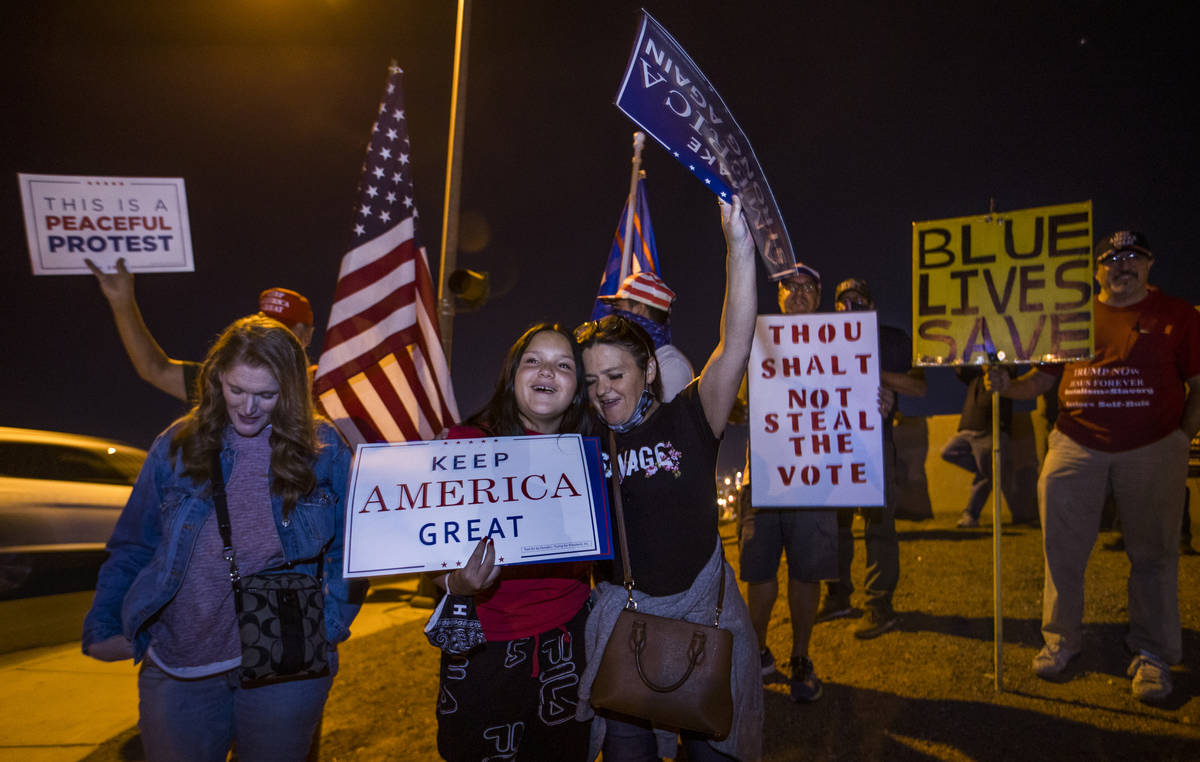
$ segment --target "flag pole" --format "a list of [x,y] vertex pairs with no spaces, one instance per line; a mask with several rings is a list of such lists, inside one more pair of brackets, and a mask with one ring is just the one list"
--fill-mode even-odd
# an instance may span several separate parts
[[[1000,447],[1001,423],[1001,403],[999,393],[993,390],[991,394],[991,454],[993,513],[993,591],[994,691],[1004,692],[1003,673],[1003,597],[1002,574],[1002,519],[1001,515],[1002,475],[1002,455]],[[989,222],[994,220],[999,223],[995,197],[989,198],[989,212],[986,218]],[[984,369],[985,375],[991,367],[1004,367],[997,364],[1003,357],[1003,353],[990,355]]]
[[637,187],[641,170],[641,154],[644,144],[645,134],[640,131],[636,131],[633,136],[633,144],[634,152],[632,160],[632,168],[625,224],[620,276],[618,283],[622,282],[631,272],[632,233],[633,219],[636,213],[636,207]]
[[458,4],[453,75],[450,126],[441,243],[441,262],[438,289],[439,317],[439,329],[447,366],[451,364],[451,354],[455,309],[454,298],[448,287],[449,276],[456,266],[458,239],[463,132],[464,134],[467,83],[466,70],[467,66],[471,0],[459,0]]
[[993,537],[994,655],[994,688],[996,692],[1004,692],[1003,671],[1003,614],[1002,591],[1002,542],[1001,502],[1002,486],[1002,461],[1003,455],[1000,448],[1001,424],[1001,405],[999,393],[993,390],[991,397],[992,425],[992,457],[991,461],[993,492]]

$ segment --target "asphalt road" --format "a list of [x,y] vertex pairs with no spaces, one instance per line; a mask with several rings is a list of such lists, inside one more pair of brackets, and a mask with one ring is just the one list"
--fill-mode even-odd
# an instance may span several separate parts
[[[993,690],[990,514],[979,530],[955,530],[956,509],[937,506],[933,520],[899,523],[903,577],[895,603],[903,618],[897,630],[867,643],[853,639],[854,618],[817,625],[811,652],[827,691],[823,701],[803,707],[788,701],[786,682],[768,685],[766,759],[966,760],[1053,759],[1200,759],[1200,683],[1194,666],[1200,643],[1200,556],[1180,558],[1180,605],[1184,631],[1184,663],[1175,669],[1176,692],[1168,702],[1151,708],[1131,698],[1122,643],[1127,621],[1125,583],[1130,565],[1124,554],[1096,549],[1089,564],[1084,656],[1074,677],[1064,684],[1033,678],[1028,663],[1040,644],[1041,532],[1024,526],[1004,529],[1004,693]],[[0,694],[0,761],[137,760],[135,668],[129,664],[105,665],[78,654],[77,637],[91,594],[82,591],[0,602],[0,651]],[[410,607],[412,581],[376,585],[343,650],[342,668],[327,707],[321,753],[323,759],[373,760],[434,758],[437,653],[424,642],[420,626],[428,611]],[[768,641],[778,658],[787,660],[790,624],[782,601],[774,610]],[[862,544],[858,539],[854,578],[863,579]],[[730,526],[724,527],[731,564],[737,557]]]

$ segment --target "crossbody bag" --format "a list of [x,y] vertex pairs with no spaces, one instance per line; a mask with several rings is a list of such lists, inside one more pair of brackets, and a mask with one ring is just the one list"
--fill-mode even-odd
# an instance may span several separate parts
[[324,622],[323,571],[323,553],[318,556],[318,573],[316,577],[301,572],[268,570],[243,577],[238,570],[232,542],[225,483],[219,456],[214,454],[212,468],[213,496],[225,560],[229,563],[242,652],[240,676],[242,686],[248,688],[327,675],[330,669]]

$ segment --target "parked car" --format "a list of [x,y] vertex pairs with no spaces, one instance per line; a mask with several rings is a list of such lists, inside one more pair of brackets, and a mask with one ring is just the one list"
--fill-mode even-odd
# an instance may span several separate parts
[[74,434],[0,427],[0,596],[12,595],[31,583],[34,575],[69,568],[93,568],[92,578],[104,556],[104,548],[146,456],[146,451],[114,441]]

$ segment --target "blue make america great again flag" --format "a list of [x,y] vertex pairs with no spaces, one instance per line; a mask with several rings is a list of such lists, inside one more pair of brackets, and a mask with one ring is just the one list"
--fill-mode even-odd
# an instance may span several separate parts
[[717,91],[690,57],[665,29],[643,9],[638,34],[614,104],[655,139],[724,201],[738,193],[760,255],[772,279],[780,279],[794,272],[795,256],[776,201],[749,142]]

